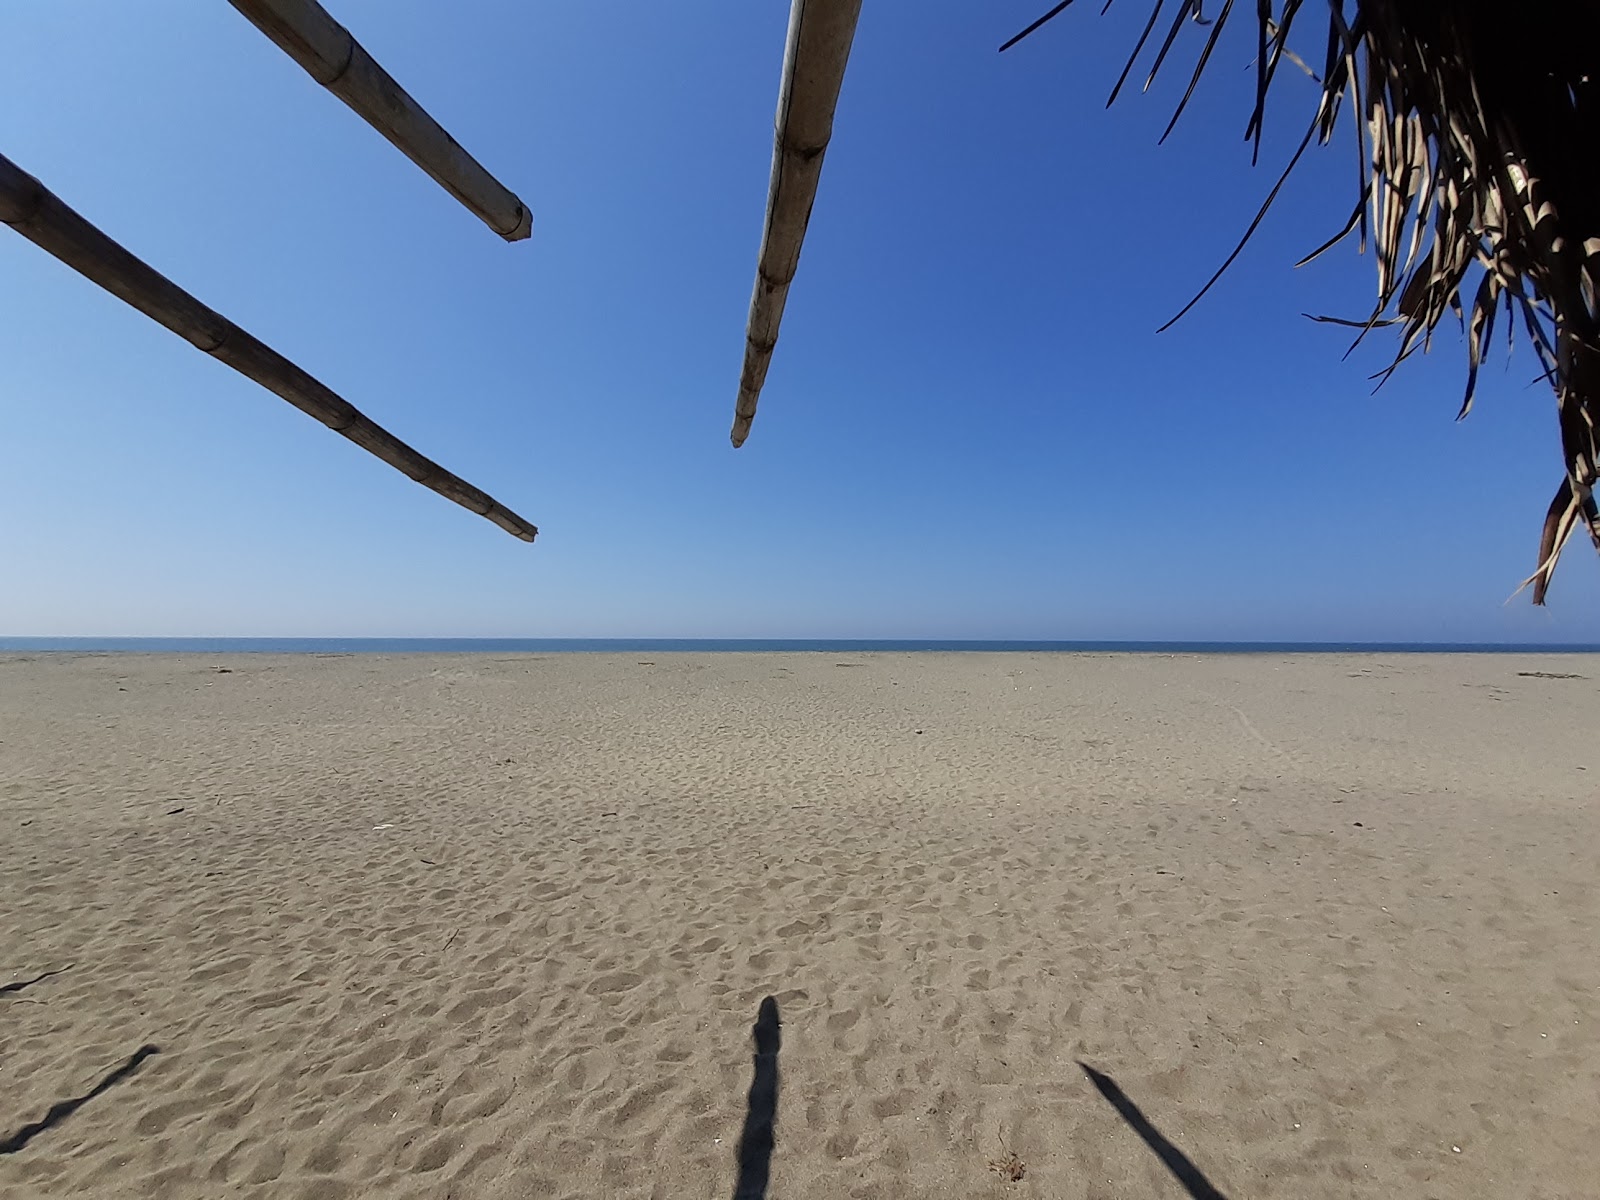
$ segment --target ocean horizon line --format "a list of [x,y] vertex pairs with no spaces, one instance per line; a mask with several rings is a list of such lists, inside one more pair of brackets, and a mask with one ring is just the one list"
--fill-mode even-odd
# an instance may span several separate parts
[[1120,653],[1251,654],[1329,653],[1478,654],[1600,654],[1600,644],[1516,642],[1326,641],[1104,639],[1057,639],[645,638],[303,637],[196,637],[0,636],[0,653],[277,653],[281,654],[442,653],[690,653],[874,653]]

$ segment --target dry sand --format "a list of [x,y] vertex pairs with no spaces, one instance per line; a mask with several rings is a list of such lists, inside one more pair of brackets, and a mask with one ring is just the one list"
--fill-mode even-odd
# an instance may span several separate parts
[[[386,656],[10,656],[0,662],[0,1186],[5,1197],[729,1197],[752,1076],[751,1024],[768,995],[782,1014],[770,1197],[1593,1197],[1600,1186],[1600,758],[1594,731],[1600,660],[1550,657],[880,655]],[[761,1194],[760,1138],[753,1138],[745,1184]]]

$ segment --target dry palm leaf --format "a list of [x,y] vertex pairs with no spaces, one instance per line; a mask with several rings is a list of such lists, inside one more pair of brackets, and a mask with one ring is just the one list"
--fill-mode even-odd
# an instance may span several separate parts
[[[1556,396],[1565,472],[1546,516],[1535,573],[1525,582],[1542,605],[1561,550],[1581,525],[1600,549],[1600,515],[1594,495],[1600,455],[1600,175],[1600,5],[1536,0],[1255,0],[1256,96],[1245,135],[1258,149],[1268,95],[1282,61],[1297,63],[1321,86],[1320,98],[1305,135],[1235,250],[1179,317],[1204,295],[1239,254],[1312,141],[1327,145],[1348,105],[1360,169],[1359,199],[1344,229],[1310,258],[1358,231],[1363,252],[1370,238],[1377,266],[1377,300],[1369,317],[1352,323],[1362,331],[1390,324],[1399,330],[1400,346],[1380,382],[1417,349],[1425,349],[1441,319],[1454,313],[1467,335],[1468,369],[1461,416],[1468,411],[1501,306],[1509,339],[1519,322]],[[1146,85],[1155,77],[1187,22],[1209,27],[1168,133],[1186,107],[1234,9],[1234,0],[1223,0],[1208,19],[1200,0],[1159,1],[1112,95],[1114,99],[1167,9],[1170,19]],[[1297,17],[1326,14],[1326,47],[1320,74],[1307,67],[1287,47]],[[1065,0],[1000,48],[1009,49],[1071,5]]]

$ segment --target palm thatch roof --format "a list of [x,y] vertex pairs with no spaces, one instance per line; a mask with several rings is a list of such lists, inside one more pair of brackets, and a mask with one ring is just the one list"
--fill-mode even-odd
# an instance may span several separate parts
[[[1359,171],[1353,207],[1340,232],[1310,258],[1354,234],[1363,252],[1371,244],[1377,268],[1377,296],[1370,315],[1352,323],[1362,336],[1381,325],[1398,329],[1399,349],[1380,381],[1430,340],[1441,322],[1453,314],[1466,335],[1468,365],[1461,416],[1470,411],[1479,371],[1501,312],[1509,341],[1519,325],[1556,397],[1564,470],[1545,519],[1531,585],[1535,604],[1543,604],[1561,551],[1580,526],[1600,549],[1600,513],[1594,495],[1600,465],[1600,123],[1600,6],[1545,0],[1256,0],[1249,26],[1254,36],[1255,101],[1244,134],[1259,149],[1265,107],[1285,60],[1309,73],[1321,87],[1298,147],[1234,250],[1179,317],[1197,302],[1239,255],[1310,145],[1333,142],[1344,112]],[[793,140],[787,127],[832,111],[849,39],[812,44],[794,34],[797,21],[842,21],[848,0],[795,0],[767,226],[737,410],[735,445],[748,430],[805,228],[782,214],[811,207],[781,193],[779,166]],[[1148,88],[1188,25],[1200,31],[1187,85],[1167,132],[1186,108],[1235,11],[1234,0],[1155,0],[1141,36],[1110,94],[1114,101],[1148,47],[1152,52]],[[1289,45],[1296,24],[1318,21],[1322,53],[1303,60]],[[811,97],[811,110],[790,99],[790,80],[814,77],[834,84]],[[769,260],[788,266],[776,304],[760,305]],[[1002,52],[1034,34],[1072,5],[1063,0],[1002,46]]]

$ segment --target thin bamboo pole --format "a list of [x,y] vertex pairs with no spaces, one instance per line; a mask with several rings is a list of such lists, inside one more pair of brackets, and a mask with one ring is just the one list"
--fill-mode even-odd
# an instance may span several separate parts
[[290,361],[208,307],[108,237],[6,157],[0,155],[0,220],[75,270],[197,347],[274,393],[417,482],[480,515],[528,543],[536,539],[537,528],[483,492],[439,466],[365,416],[352,405]]
[[531,234],[532,216],[524,203],[468,154],[366,51],[316,0],[229,0],[232,5],[322,85],[338,97],[478,217],[508,241],[524,240]]
[[861,6],[861,0],[792,0],[776,123],[774,151],[762,241],[747,326],[746,346],[731,440],[735,447],[741,446],[749,434],[782,319],[788,291],[795,274],[832,129],[833,118]]

